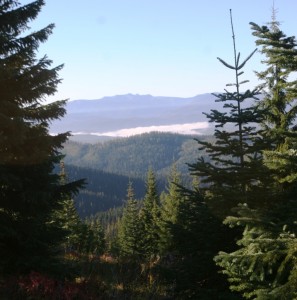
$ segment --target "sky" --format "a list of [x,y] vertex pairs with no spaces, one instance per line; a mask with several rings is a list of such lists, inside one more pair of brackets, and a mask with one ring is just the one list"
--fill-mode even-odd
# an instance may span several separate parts
[[[45,43],[40,46],[38,56],[47,55],[53,62],[53,66],[65,64],[59,76],[63,79],[55,96],[47,99],[50,101],[64,99],[74,100],[81,99],[99,99],[106,96],[129,94],[149,94],[156,96],[192,97],[199,94],[222,91],[227,83],[234,82],[234,72],[222,65],[216,58],[219,57],[230,63],[234,62],[233,46],[229,10],[232,10],[237,49],[243,59],[256,48],[255,39],[251,33],[249,22],[265,25],[271,20],[273,0],[149,0],[71,0],[45,0],[46,4],[37,18],[30,25],[32,30],[38,30],[53,22],[56,26],[53,33]],[[297,35],[297,0],[274,0],[274,5],[277,10],[277,18],[281,23],[281,28],[288,36]],[[243,79],[251,80],[246,88],[254,87],[257,81],[253,71],[261,69],[261,55],[257,52],[246,66]],[[32,1],[19,0],[22,5]]]

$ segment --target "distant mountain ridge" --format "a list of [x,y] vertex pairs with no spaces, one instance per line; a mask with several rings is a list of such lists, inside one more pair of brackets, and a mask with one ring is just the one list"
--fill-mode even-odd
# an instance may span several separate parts
[[[135,95],[131,94],[114,96],[95,100],[79,100],[69,101],[66,106],[67,114],[62,120],[53,122],[51,129],[52,133],[71,131],[74,135],[79,134],[103,136],[127,136],[152,131],[164,131],[184,133],[182,131],[187,134],[191,133],[206,134],[209,132],[209,126],[206,118],[203,112],[209,112],[214,106],[218,106],[215,102],[215,96],[208,94],[203,94],[188,98],[170,97],[159,97],[148,95]],[[137,132],[133,133],[134,128],[138,128]],[[182,124],[186,124],[183,129],[181,127]]]

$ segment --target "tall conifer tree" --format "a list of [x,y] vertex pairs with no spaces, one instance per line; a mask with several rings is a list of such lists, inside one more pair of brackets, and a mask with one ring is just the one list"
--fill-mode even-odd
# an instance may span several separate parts
[[257,37],[256,44],[261,46],[261,53],[267,58],[262,62],[268,67],[263,71],[256,73],[261,83],[261,88],[265,98],[260,102],[266,112],[265,117],[262,123],[266,139],[270,141],[271,147],[264,152],[265,156],[265,162],[279,184],[281,189],[287,188],[290,182],[296,182],[297,178],[296,168],[292,168],[296,163],[296,148],[297,134],[296,127],[294,122],[297,115],[297,80],[296,76],[297,68],[297,57],[296,40],[294,36],[288,37],[280,30],[274,10],[270,26],[260,26],[251,22],[251,27],[253,31],[253,35]]
[[[241,80],[243,69],[256,51],[255,49],[246,59],[241,62],[240,55],[237,51],[233,26],[231,10],[230,14],[233,44],[234,63],[230,64],[218,58],[223,65],[234,72],[235,82],[227,85],[226,93],[216,94],[217,102],[223,103],[223,111],[213,110],[206,115],[210,122],[215,123],[215,142],[198,141],[201,150],[205,150],[209,157],[205,158],[199,158],[197,162],[190,165],[190,172],[200,179],[200,188],[195,188],[191,191],[184,190],[187,196],[180,208],[180,222],[176,228],[176,246],[183,258],[177,267],[184,273],[183,277],[178,278],[176,291],[194,293],[194,297],[204,299],[215,297],[220,294],[221,298],[230,299],[235,298],[239,295],[229,293],[225,280],[217,274],[218,270],[214,264],[213,259],[219,249],[234,249],[233,241],[236,232],[229,231],[222,225],[217,217],[224,218],[232,213],[232,209],[242,202],[255,205],[260,201],[263,183],[263,179],[268,173],[262,162],[262,155],[261,151],[265,143],[262,138],[257,125],[261,122],[263,111],[257,104],[260,89],[256,88],[252,90],[241,91],[242,86],[248,80]],[[194,281],[198,284],[194,287]],[[182,279],[187,276],[188,280]]]
[[269,26],[260,26],[251,22],[253,33],[257,38],[256,44],[261,46],[261,52],[266,58],[263,62],[267,68],[263,71],[257,73],[261,84],[264,95],[261,105],[265,108],[266,113],[262,123],[264,136],[271,146],[263,149],[264,156],[263,163],[268,167],[271,174],[270,190],[266,198],[270,200],[266,206],[258,206],[254,210],[245,205],[238,206],[238,217],[228,217],[225,222],[231,226],[243,226],[244,230],[242,239],[238,241],[239,249],[231,253],[220,252],[216,259],[217,263],[224,268],[224,273],[228,275],[231,285],[231,289],[239,291],[248,299],[295,299],[297,291],[296,287],[297,279],[296,263],[297,253],[296,248],[297,242],[296,237],[297,229],[296,225],[297,211],[296,207],[297,167],[296,153],[297,137],[293,122],[296,117],[297,109],[296,105],[297,89],[297,45],[295,37],[288,37],[280,30],[274,11],[272,21]]
[[195,164],[190,164],[190,170],[192,174],[199,177],[201,182],[201,191],[207,191],[208,203],[214,207],[219,214],[223,217],[229,214],[231,209],[241,202],[256,202],[259,197],[258,180],[264,171],[261,164],[261,145],[263,141],[259,137],[259,133],[256,126],[261,120],[262,112],[257,105],[252,103],[258,101],[259,90],[258,88],[241,92],[241,86],[249,81],[240,79],[243,74],[243,68],[255,52],[255,49],[244,61],[240,61],[241,56],[236,47],[231,10],[230,15],[233,41],[234,63],[230,64],[219,58],[218,59],[222,64],[233,71],[235,76],[235,82],[227,85],[234,88],[234,91],[225,89],[225,93],[215,95],[217,98],[217,102],[223,103],[224,111],[212,110],[206,115],[210,122],[215,123],[215,143],[198,140],[201,150],[205,150],[209,156],[208,160],[201,156]]
[[0,5],[0,150],[0,273],[5,274],[9,272],[25,272],[33,269],[37,270],[49,268],[49,263],[54,256],[63,233],[51,220],[52,212],[58,208],[61,198],[67,193],[76,192],[79,184],[73,182],[61,187],[58,176],[53,173],[54,164],[59,162],[61,156],[59,151],[69,135],[67,132],[53,136],[49,134],[49,125],[51,121],[63,117],[65,101],[59,101],[49,104],[42,104],[46,97],[55,93],[61,80],[57,74],[63,66],[51,67],[52,61],[45,56],[38,58],[37,53],[38,46],[47,40],[54,27],[53,23],[35,32],[27,32],[29,22],[35,19],[44,4],[44,0],[37,0],[21,7],[16,0],[1,0]]

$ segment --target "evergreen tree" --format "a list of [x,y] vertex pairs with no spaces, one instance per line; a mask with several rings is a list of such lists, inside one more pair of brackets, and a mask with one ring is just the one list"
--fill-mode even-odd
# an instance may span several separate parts
[[121,256],[125,257],[129,257],[130,259],[134,259],[138,258],[141,254],[141,227],[139,216],[139,206],[137,201],[135,198],[133,187],[131,182],[129,182],[127,193],[127,200],[126,204],[124,208],[123,215],[120,223],[119,234],[119,244],[120,248]]
[[92,249],[92,253],[99,255],[103,254],[106,249],[106,245],[105,234],[102,224],[101,225],[100,221],[95,219],[91,224],[91,226],[90,227],[93,232],[94,238],[93,237]]
[[185,294],[188,298],[197,299],[208,299],[216,298],[226,299],[239,298],[237,294],[229,293],[225,279],[218,274],[218,269],[212,259],[220,249],[227,249],[232,250],[234,246],[234,239],[238,232],[229,230],[219,220],[231,213],[231,209],[241,202],[246,202],[256,205],[261,197],[262,186],[267,173],[266,169],[263,165],[261,151],[265,143],[262,138],[257,125],[261,120],[263,111],[256,103],[258,99],[259,89],[247,90],[241,93],[241,86],[248,81],[240,79],[243,73],[243,69],[256,50],[251,53],[246,59],[240,62],[240,53],[237,53],[231,11],[230,11],[234,56],[234,64],[230,64],[219,58],[220,62],[235,73],[235,83],[226,85],[234,87],[234,91],[225,89],[225,93],[217,94],[217,102],[223,102],[223,111],[213,110],[206,115],[210,122],[215,122],[215,142],[199,141],[200,150],[204,150],[208,154],[207,158],[200,157],[197,162],[189,165],[191,174],[200,180],[200,188],[194,187],[191,191],[183,188],[184,196],[179,209],[179,218],[174,230],[174,244],[180,257],[175,263],[176,273],[176,292],[182,300]]
[[146,193],[143,201],[143,205],[140,212],[140,221],[142,234],[141,243],[142,251],[144,259],[143,269],[144,273],[147,277],[149,285],[151,286],[155,280],[155,269],[156,263],[159,259],[159,255],[160,251],[159,247],[160,233],[159,225],[160,219],[160,202],[155,175],[151,168],[149,169],[147,174],[146,185]]
[[177,170],[175,165],[174,165],[169,175],[168,180],[168,184],[166,193],[161,194],[161,208],[159,225],[160,245],[160,249],[161,253],[166,253],[171,250],[173,246],[172,233],[172,226],[177,223],[177,218],[179,209],[179,205],[182,200],[183,196],[181,192],[180,185],[182,184],[181,179],[181,174]]
[[[65,239],[62,244],[65,253],[69,251],[77,251],[81,242],[81,237],[82,239],[81,232],[82,222],[79,216],[73,199],[70,198],[69,195],[65,194],[63,199],[60,202],[60,208],[57,210],[55,210],[52,218],[57,224],[58,227],[64,229],[65,235]],[[64,161],[60,161],[60,181],[61,185],[65,185],[67,183],[68,179],[66,174]]]
[[44,4],[43,0],[38,0],[23,6],[14,0],[1,0],[0,5],[0,105],[0,232],[0,274],[7,274],[13,272],[26,272],[32,270],[49,269],[64,233],[52,219],[53,211],[59,208],[61,200],[66,193],[71,194],[78,191],[79,182],[64,185],[60,184],[58,175],[53,173],[55,163],[59,162],[61,156],[59,151],[69,135],[67,132],[53,136],[49,134],[49,125],[51,121],[63,117],[65,101],[58,101],[44,106],[43,102],[47,96],[54,94],[61,79],[57,76],[63,65],[51,68],[51,61],[45,56],[37,59],[36,54],[39,44],[45,42],[54,28],[53,23],[40,30],[27,34],[28,23],[36,18]]
[[87,254],[100,255],[104,253],[106,246],[105,238],[105,234],[102,226],[98,219],[91,219],[90,221],[86,221],[81,223],[80,228],[80,242],[79,247],[78,249],[81,254]]
[[245,204],[239,205],[237,212],[239,216],[226,218],[225,223],[232,227],[241,225],[244,229],[242,238],[238,241],[239,249],[231,253],[221,252],[215,257],[216,263],[223,268],[223,273],[228,276],[231,290],[239,292],[247,299],[272,300],[278,300],[295,299],[297,291],[296,287],[297,279],[296,259],[297,255],[296,247],[297,243],[296,234],[296,201],[295,199],[285,204],[281,203],[269,208],[251,209]]
[[[105,249],[105,239],[103,227],[98,219],[91,218],[90,220],[82,221],[79,216],[73,199],[69,198],[69,195],[66,194],[64,199],[61,200],[60,205],[60,209],[54,212],[53,218],[53,222],[57,223],[58,227],[64,229],[65,233],[64,240],[62,244],[64,248],[65,253],[77,252],[77,254],[93,254],[97,255],[102,254]],[[61,169],[60,174],[60,180],[61,184],[65,185],[68,181],[66,172],[65,171],[65,166],[62,160],[60,164]]]
[[146,257],[151,258],[155,257],[159,252],[159,228],[158,226],[160,210],[159,195],[158,196],[157,185],[155,175],[153,171],[150,168],[147,174],[146,187],[146,192],[143,203],[143,206],[140,213],[140,219],[143,231],[142,242],[143,251]]
[[175,224],[173,224],[171,229],[172,237],[171,260],[169,266],[170,272],[168,278],[170,282],[175,282],[174,293],[174,299],[238,299],[237,295],[229,292],[226,280],[218,273],[218,269],[212,259],[222,247],[232,249],[233,244],[228,244],[235,235],[226,226],[222,225],[220,220],[211,212],[198,188],[195,183],[191,190],[181,187],[179,192],[183,195],[180,199]]
[[269,141],[272,146],[265,151],[265,162],[274,176],[274,179],[281,185],[279,189],[287,188],[290,182],[295,183],[297,178],[296,168],[291,167],[296,164],[296,148],[297,134],[294,122],[297,112],[297,81],[296,77],[297,65],[297,45],[295,36],[288,37],[280,30],[279,24],[276,20],[274,11],[270,27],[266,26],[260,26],[252,22],[251,27],[253,31],[253,35],[257,37],[256,44],[261,46],[261,52],[266,58],[263,62],[267,67],[263,72],[257,72],[258,79],[262,81],[261,86],[264,96],[261,104],[266,111],[265,118],[262,123],[264,130],[265,138]]
[[230,9],[231,26],[233,38],[234,60],[234,64],[230,64],[219,58],[218,58],[221,63],[228,68],[234,71],[235,79],[235,83],[227,84],[227,86],[234,87],[234,91],[225,89],[225,93],[215,95],[218,99],[215,101],[224,103],[223,107],[224,111],[213,110],[206,115],[210,122],[215,123],[215,143],[198,140],[200,146],[200,150],[205,150],[209,157],[208,158],[200,157],[196,163],[190,165],[190,170],[192,174],[199,177],[201,182],[201,191],[206,193],[208,204],[213,206],[217,213],[223,217],[230,214],[231,208],[236,206],[239,202],[247,202],[252,203],[257,202],[260,197],[259,180],[266,176],[265,169],[262,165],[262,157],[261,153],[263,141],[260,136],[256,125],[261,121],[262,115],[262,111],[256,104],[256,100],[258,100],[259,90],[258,88],[241,92],[239,88],[249,80],[240,80],[244,67],[256,50],[255,50],[242,62],[240,62],[240,53],[237,53],[231,11]]
[[73,199],[66,198],[61,201],[61,208],[55,212],[54,219],[58,222],[59,226],[65,230],[65,240],[63,243],[64,251],[66,252],[71,251],[78,250],[79,246],[81,242],[82,234],[81,232],[82,222],[79,217]]
[[267,57],[263,62],[268,66],[266,70],[257,73],[260,80],[263,80],[262,87],[265,94],[261,104],[267,112],[263,121],[263,133],[271,146],[263,149],[264,156],[263,161],[271,173],[270,192],[266,195],[271,199],[268,207],[259,206],[253,209],[244,204],[238,207],[238,217],[228,217],[225,222],[231,226],[244,226],[243,237],[238,241],[239,249],[231,253],[220,252],[216,258],[217,264],[224,268],[224,273],[228,275],[231,285],[231,289],[239,291],[248,299],[295,299],[297,291],[296,286],[297,273],[296,268],[296,259],[297,255],[296,248],[296,220],[297,214],[296,207],[297,175],[296,146],[297,137],[293,125],[297,110],[296,106],[297,84],[296,78],[297,64],[297,45],[295,37],[287,37],[280,29],[274,13],[270,26],[259,26],[255,23],[251,23],[253,34],[258,38],[256,42],[261,48],[261,52]]

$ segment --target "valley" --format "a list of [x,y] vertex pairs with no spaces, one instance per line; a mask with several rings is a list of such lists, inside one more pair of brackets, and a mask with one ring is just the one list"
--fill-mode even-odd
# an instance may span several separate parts
[[[202,156],[206,153],[198,149],[196,140],[197,136],[184,135],[169,133],[153,132],[126,138],[119,138],[94,144],[90,144],[70,141],[65,144],[63,152],[65,156],[64,160],[67,172],[70,180],[75,180],[81,178],[86,178],[87,186],[79,194],[75,199],[80,215],[84,217],[115,207],[122,206],[126,196],[126,192],[129,181],[133,182],[136,198],[139,199],[143,198],[145,191],[145,177],[150,167],[155,172],[158,182],[159,192],[165,191],[168,175],[174,164],[177,169],[182,175],[183,181],[190,186],[191,178],[188,169],[188,163],[194,163],[198,156]],[[198,136],[203,140],[211,140],[212,136]]]

